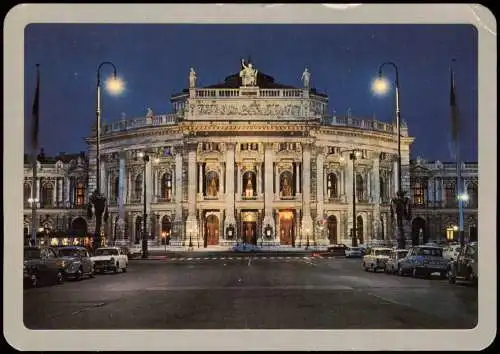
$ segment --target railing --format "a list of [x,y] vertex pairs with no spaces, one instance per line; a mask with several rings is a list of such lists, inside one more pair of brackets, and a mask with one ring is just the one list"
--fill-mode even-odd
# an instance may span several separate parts
[[103,127],[103,133],[108,133],[124,131],[146,127],[152,126],[176,125],[179,115],[172,113],[170,114],[158,115],[150,117],[146,117],[136,118],[128,120],[124,120],[116,121],[108,125]]
[[[347,117],[325,116],[324,115],[323,120],[324,125],[353,127],[363,129],[369,130],[378,131],[389,133],[396,133],[396,126],[392,124],[379,121],[375,120],[365,119],[359,119]],[[402,132],[402,135],[407,135],[407,128],[401,128]]]
[[[204,98],[235,97],[239,97],[244,96],[244,92],[248,92],[246,90],[234,89],[220,88],[222,89],[214,89],[207,88],[205,89],[195,89],[194,93],[194,97],[203,99]],[[299,98],[304,97],[304,91],[300,89],[259,89],[255,91],[257,93],[256,97],[279,98]]]

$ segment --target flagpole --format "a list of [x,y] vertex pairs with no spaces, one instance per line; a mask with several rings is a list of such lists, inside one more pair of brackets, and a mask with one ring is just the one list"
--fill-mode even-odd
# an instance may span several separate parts
[[31,138],[32,148],[32,196],[31,200],[32,212],[31,239],[31,245],[36,247],[36,238],[37,228],[36,224],[37,214],[37,205],[38,201],[37,196],[38,189],[37,188],[37,157],[38,141],[39,119],[39,95],[40,83],[39,64],[36,64],[36,73],[37,77],[36,82],[36,88],[32,111],[32,134]]

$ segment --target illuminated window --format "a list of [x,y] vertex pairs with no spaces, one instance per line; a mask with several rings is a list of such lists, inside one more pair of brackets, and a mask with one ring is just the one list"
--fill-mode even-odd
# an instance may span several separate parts
[[337,183],[337,177],[335,173],[329,173],[327,177],[327,190],[328,198],[337,198],[338,196]]
[[454,204],[456,201],[456,189],[455,184],[451,182],[448,182],[444,184],[445,198],[446,205],[450,206]]
[[453,227],[448,227],[446,230],[446,236],[447,240],[454,240],[455,236],[455,228]]
[[420,206],[424,205],[425,197],[425,191],[424,184],[420,182],[416,182],[413,187],[413,200],[414,204]]
[[361,200],[365,200],[364,191],[364,184],[363,177],[359,174],[357,174],[356,177],[356,189],[357,199],[361,201]]
[[52,206],[53,204],[53,195],[54,187],[52,183],[45,183],[42,187],[41,196],[42,200],[42,204],[45,206]]
[[142,196],[143,183],[143,179],[142,174],[138,174],[135,180],[135,184],[134,189],[135,195],[134,195],[136,200],[140,200]]
[[161,179],[161,198],[165,200],[171,200],[172,196],[172,178],[171,174],[167,173],[164,173]]
[[25,202],[29,202],[27,201],[32,197],[31,194],[31,187],[29,183],[24,183],[23,193],[23,197]]
[[76,185],[76,206],[83,206],[85,202],[85,186],[83,182],[78,182]]

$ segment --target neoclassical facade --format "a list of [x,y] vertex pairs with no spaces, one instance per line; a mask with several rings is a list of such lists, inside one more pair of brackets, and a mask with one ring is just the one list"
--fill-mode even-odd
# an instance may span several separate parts
[[[342,117],[328,115],[328,97],[309,86],[310,74],[306,69],[302,76],[302,88],[277,83],[272,76],[261,73],[249,63],[242,62],[241,71],[228,77],[221,83],[205,87],[196,87],[197,74],[192,68],[189,75],[189,88],[171,96],[173,113],[156,115],[149,109],[144,117],[118,120],[101,128],[101,188],[108,199],[108,217],[103,231],[108,241],[123,244],[139,243],[143,234],[144,206],[146,210],[146,233],[151,245],[160,245],[167,241],[172,245],[186,245],[190,239],[194,246],[229,245],[243,241],[255,244],[293,246],[307,243],[322,245],[342,243],[350,244],[350,234],[355,216],[359,243],[376,239],[393,239],[393,230],[390,201],[397,189],[397,133],[394,125],[369,119],[358,119],[350,115]],[[416,165],[408,159],[412,139],[403,123],[401,144],[402,160],[402,188],[414,199],[414,192],[409,189],[415,185],[414,173],[423,184],[436,179],[436,174],[421,161]],[[85,171],[86,183],[85,204],[96,185],[96,155],[95,136],[87,139],[89,148]],[[425,212],[424,208],[416,208],[414,214],[428,222],[422,227],[428,236],[433,218]],[[82,208],[89,232],[93,230],[94,220],[88,219]],[[69,174],[69,167],[59,178],[64,180]],[[425,173],[416,171],[419,166],[427,169]],[[30,209],[25,209],[25,218],[29,219]],[[437,193],[433,200],[441,200],[442,195]],[[355,159],[350,159],[355,148]],[[353,207],[353,193],[355,198],[355,211]],[[63,193],[62,201],[69,198]]]

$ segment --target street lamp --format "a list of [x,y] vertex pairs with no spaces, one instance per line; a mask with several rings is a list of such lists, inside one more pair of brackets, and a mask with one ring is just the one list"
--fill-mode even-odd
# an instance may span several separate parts
[[340,159],[342,162],[344,159],[342,154],[349,151],[349,157],[352,162],[352,201],[353,225],[351,233],[351,237],[352,247],[357,247],[357,235],[356,231],[357,227],[356,203],[356,176],[355,163],[356,159],[361,156],[361,151],[357,149],[348,150],[340,151],[341,156]]
[[397,65],[392,62],[386,62],[380,65],[378,73],[378,77],[373,83],[372,88],[374,93],[378,95],[384,95],[389,91],[390,85],[386,79],[382,77],[382,70],[384,66],[392,66],[395,70],[395,101],[397,136],[397,151],[398,155],[397,160],[397,192],[395,197],[392,201],[395,206],[397,219],[397,223],[399,231],[398,244],[399,249],[405,249],[405,238],[403,224],[403,218],[409,216],[409,212],[408,205],[409,199],[405,197],[405,193],[401,187],[402,182],[401,173],[401,139],[400,104],[399,93],[400,89],[399,82],[399,74]]
[[149,161],[149,155],[144,152],[138,152],[138,156],[143,159],[144,164],[143,183],[143,221],[142,244],[142,258],[148,258],[148,247],[147,226],[147,194],[146,187],[147,189],[146,176],[146,168]]
[[[101,230],[102,218],[105,210],[106,202],[106,197],[101,193],[100,182],[100,140],[101,118],[101,70],[104,65],[111,65],[113,69],[113,78],[106,80],[106,88],[109,93],[116,95],[122,92],[124,87],[123,83],[117,76],[117,71],[115,65],[109,61],[105,61],[100,64],[97,69],[97,85],[96,92],[97,90],[96,111],[96,189],[90,197],[90,201],[93,206],[96,220],[94,239],[93,245],[95,249],[99,247],[101,242]],[[93,215],[90,209],[89,216]]]

